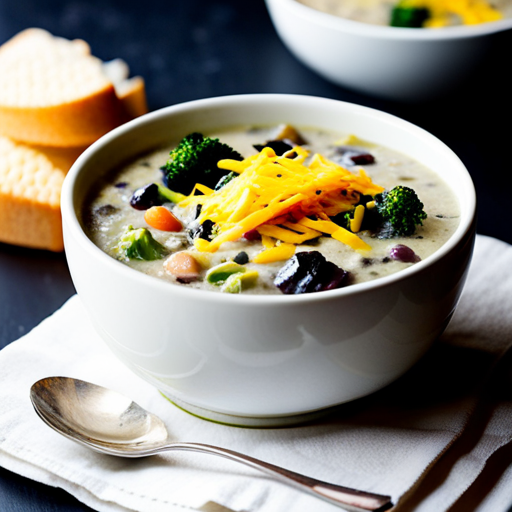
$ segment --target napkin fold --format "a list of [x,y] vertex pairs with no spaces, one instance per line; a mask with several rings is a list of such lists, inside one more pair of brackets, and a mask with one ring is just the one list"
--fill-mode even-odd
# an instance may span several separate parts
[[[201,420],[171,405],[154,388],[133,374],[115,358],[94,331],[77,295],[39,326],[0,352],[0,465],[23,476],[64,489],[95,510],[102,512],[183,512],[187,510],[211,510],[214,503],[238,512],[306,512],[334,512],[338,508],[277,482],[252,469],[221,458],[192,453],[167,453],[144,459],[122,459],[102,455],[74,443],[54,432],[37,417],[28,398],[31,384],[47,376],[68,376],[87,380],[119,391],[162,418],[175,439],[224,446],[319,479],[368,491],[391,495],[398,511],[435,512],[465,510],[504,512],[511,506],[512,467],[501,454],[511,454],[508,444],[512,439],[512,358],[507,351],[512,342],[512,246],[491,238],[478,235],[472,266],[460,304],[446,332],[411,371],[383,390],[340,407],[335,414],[306,425],[275,429],[248,429],[225,426]],[[485,475],[490,468],[494,470],[491,480]]]

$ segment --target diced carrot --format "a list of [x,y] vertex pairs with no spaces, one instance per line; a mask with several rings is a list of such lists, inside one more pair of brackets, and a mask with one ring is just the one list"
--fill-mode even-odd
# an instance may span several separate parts
[[144,218],[148,225],[154,228],[162,231],[177,232],[182,231],[182,224],[168,209],[162,206],[154,206],[145,211]]
[[177,277],[181,278],[192,279],[198,277],[201,270],[201,267],[198,261],[191,255],[188,252],[182,251],[172,254],[164,263],[164,267],[167,272]]

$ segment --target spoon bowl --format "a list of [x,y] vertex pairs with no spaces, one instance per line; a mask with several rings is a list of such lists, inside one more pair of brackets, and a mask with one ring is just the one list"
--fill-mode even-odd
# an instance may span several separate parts
[[58,377],[50,377],[36,382],[31,389],[31,399],[37,413],[47,424],[67,437],[77,441],[101,452],[107,451],[112,454],[130,457],[144,456],[147,449],[151,447],[160,446],[168,440],[168,432],[161,419],[150,413],[128,398],[112,390],[77,379]]
[[227,449],[198,443],[170,442],[166,427],[161,419],[150,413],[128,398],[112,390],[81,380],[63,377],[49,377],[38,381],[31,388],[30,397],[35,410],[42,420],[53,429],[68,438],[101,453],[124,457],[142,457],[156,454],[163,451],[175,450],[192,451],[213,454],[247,465],[292,486],[352,512],[374,511],[382,512],[392,507],[391,497],[357,490],[320,481]]

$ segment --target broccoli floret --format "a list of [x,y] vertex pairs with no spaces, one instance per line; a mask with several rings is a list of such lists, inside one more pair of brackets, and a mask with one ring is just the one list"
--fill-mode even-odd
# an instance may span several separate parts
[[423,209],[424,206],[413,189],[403,186],[396,186],[391,190],[378,194],[374,197],[376,210],[379,214],[383,221],[383,226],[378,235],[381,238],[390,238],[400,236],[410,236],[414,234],[417,225],[423,225],[422,221],[427,218],[427,214]]
[[[354,218],[355,208],[359,205],[365,206],[364,216],[359,231],[370,230],[377,238],[386,239],[396,237],[413,235],[417,225],[421,225],[427,215],[423,210],[423,204],[413,189],[402,186],[396,186],[390,191],[385,191],[373,197],[369,195],[361,195],[360,199],[351,211],[343,212],[330,219],[347,230],[351,231],[351,222]],[[374,203],[374,207],[368,207],[368,203]]]
[[130,225],[122,235],[116,249],[127,258],[130,259],[143,260],[150,261],[163,258],[168,252],[165,247],[155,240],[148,229],[144,228],[135,229]]
[[170,152],[170,157],[162,168],[164,175],[164,184],[172,190],[184,194],[190,194],[196,183],[200,183],[213,189],[228,172],[218,168],[217,163],[223,159],[243,160],[243,156],[229,146],[214,138],[206,137],[199,133],[195,132],[184,137],[175,149]]
[[407,6],[406,2],[400,1],[392,8],[390,26],[406,28],[421,28],[426,20],[430,18],[431,16],[429,9],[420,7],[411,7]]

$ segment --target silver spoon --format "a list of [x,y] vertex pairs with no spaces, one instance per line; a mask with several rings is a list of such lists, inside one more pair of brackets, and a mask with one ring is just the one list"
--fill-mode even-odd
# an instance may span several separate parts
[[372,511],[381,512],[392,507],[391,497],[356,490],[320,481],[227,449],[203,444],[188,442],[171,442],[164,424],[160,419],[119,393],[81,380],[62,377],[50,377],[38,381],[31,388],[30,397],[35,410],[44,422],[61,434],[100,453],[131,458],[148,456],[169,450],[179,450],[201,452],[221,456],[259,470],[283,482],[352,512]]

